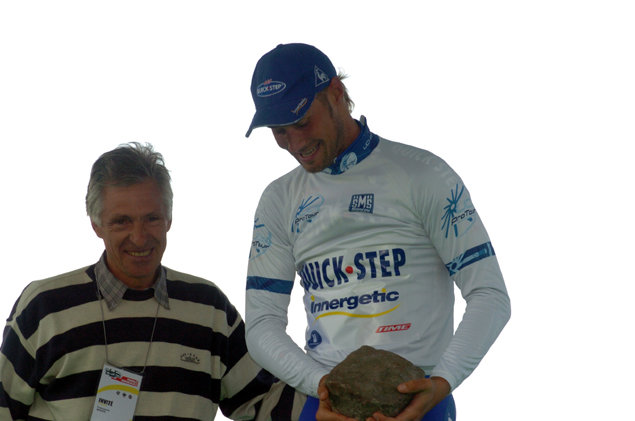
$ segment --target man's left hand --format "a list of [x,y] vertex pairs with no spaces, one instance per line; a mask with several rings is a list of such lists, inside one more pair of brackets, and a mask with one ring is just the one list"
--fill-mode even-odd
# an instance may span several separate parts
[[375,413],[374,418],[368,418],[367,421],[419,421],[428,412],[444,399],[450,392],[450,385],[443,377],[432,377],[405,382],[397,387],[398,391],[402,393],[416,393],[408,406],[400,413],[393,418],[385,416],[379,412]]

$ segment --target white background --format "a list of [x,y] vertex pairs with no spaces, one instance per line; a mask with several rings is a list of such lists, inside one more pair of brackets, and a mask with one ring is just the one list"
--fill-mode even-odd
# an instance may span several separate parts
[[[277,146],[267,129],[256,130],[248,140],[244,136],[254,111],[249,89],[253,69],[260,56],[280,43],[303,42],[316,45],[351,76],[346,83],[357,106],[353,116],[367,115],[371,130],[386,138],[418,146],[440,155],[463,177],[492,238],[512,299],[512,319],[480,366],[455,393],[460,421],[635,419],[633,376],[633,212],[632,207],[635,98],[635,8],[630,1],[477,1],[411,2],[327,1],[317,2],[87,1],[5,1],[0,2],[0,265],[2,272],[0,314],[5,318],[26,283],[95,263],[103,249],[84,212],[84,195],[91,165],[100,154],[128,141],[151,142],[165,157],[175,192],[174,219],[163,264],[215,281],[244,314],[244,287],[254,211],[261,191],[271,181],[296,166],[295,161]],[[305,319],[295,287],[290,332],[301,343]]]

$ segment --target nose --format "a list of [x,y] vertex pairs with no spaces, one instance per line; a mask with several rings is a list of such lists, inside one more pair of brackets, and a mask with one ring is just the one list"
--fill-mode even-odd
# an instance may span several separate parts
[[287,149],[291,154],[297,153],[303,149],[307,145],[307,141],[304,135],[300,131],[292,129],[288,129],[286,133],[286,137]]
[[130,240],[134,245],[138,247],[142,247],[146,245],[148,234],[144,223],[140,221],[134,221],[132,229],[130,233]]

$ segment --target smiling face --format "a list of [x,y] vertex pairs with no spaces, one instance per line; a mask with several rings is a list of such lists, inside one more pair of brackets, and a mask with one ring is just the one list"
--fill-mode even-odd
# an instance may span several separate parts
[[347,139],[344,122],[329,102],[329,97],[325,95],[321,97],[317,97],[303,118],[293,125],[270,128],[279,147],[288,151],[300,164],[307,172],[314,173],[322,171],[332,163],[334,159],[346,149],[354,139]]
[[101,215],[102,227],[92,223],[93,228],[98,237],[103,239],[106,249],[106,257],[108,269],[120,280],[129,287],[135,289],[141,289],[149,287],[155,282],[159,265],[166,247],[167,235],[171,225],[160,191],[155,181],[147,181],[133,185],[122,187],[105,187],[103,191],[103,211]]

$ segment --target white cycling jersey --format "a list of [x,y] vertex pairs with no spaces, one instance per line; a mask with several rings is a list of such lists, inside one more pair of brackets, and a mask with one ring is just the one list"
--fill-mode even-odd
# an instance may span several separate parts
[[[299,167],[269,185],[263,194],[256,212],[248,272],[246,312],[247,343],[253,359],[278,377],[307,394],[315,396],[319,380],[351,352],[364,345],[395,352],[425,370],[426,374],[444,377],[454,390],[477,366],[508,320],[510,312],[509,300],[493,247],[469,194],[458,175],[441,159],[430,152],[381,138],[370,132],[362,116],[360,136],[331,166],[321,173],[312,174]],[[303,288],[307,322],[305,354],[286,334],[287,310],[296,273]],[[465,315],[455,334],[453,330],[454,282],[467,302]]]

